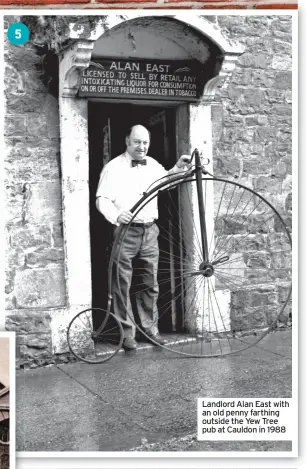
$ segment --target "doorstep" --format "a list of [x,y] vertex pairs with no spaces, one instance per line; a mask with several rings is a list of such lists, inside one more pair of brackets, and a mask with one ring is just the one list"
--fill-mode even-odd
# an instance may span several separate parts
[[[163,339],[167,340],[167,344],[165,344],[165,347],[175,344],[179,346],[181,345],[188,344],[196,339],[195,338],[186,334],[179,334],[175,333],[171,334],[166,334],[160,333],[160,335]],[[153,351],[159,349],[163,349],[163,347],[154,344],[149,342],[145,337],[140,338],[142,339],[137,338],[137,347],[136,352],[144,352]],[[118,354],[124,354],[126,353],[122,347],[118,352]],[[101,352],[101,355],[107,355],[113,353],[112,351],[108,352]],[[99,342],[96,346],[96,351],[99,356]],[[131,352],[127,352],[127,354],[132,353],[130,354],[136,353],[133,351]]]

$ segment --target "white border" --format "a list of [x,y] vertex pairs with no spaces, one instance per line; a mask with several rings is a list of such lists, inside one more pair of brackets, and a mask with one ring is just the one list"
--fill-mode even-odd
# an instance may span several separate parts
[[[239,458],[236,462],[236,467],[247,467],[251,465],[246,463],[252,459],[258,458],[257,466],[265,467],[274,467],[267,463],[274,458],[283,458],[278,461],[278,467],[298,467],[298,460],[285,459],[297,456],[297,448],[294,443],[292,453],[280,452],[179,452],[174,453],[162,452],[131,453],[121,452],[21,452],[17,453],[18,458],[26,458],[18,461],[18,469],[48,468],[59,467],[60,460],[54,458],[61,458],[65,468],[73,468],[100,467],[103,459],[103,468],[109,463],[109,467],[142,468],[157,467],[157,460],[163,458],[164,467],[191,467],[186,464],[193,461],[193,467],[208,467],[209,459],[211,459],[210,464],[213,468],[218,458],[224,458],[219,463],[219,467],[232,467],[233,462],[228,459]],[[297,232],[298,218],[296,213],[298,200],[297,195],[298,168],[297,153],[298,146],[297,133],[297,79],[298,75],[297,66],[297,28],[298,10],[197,10],[184,11],[186,16],[201,14],[208,16],[268,16],[287,15],[292,17],[293,25],[293,41],[292,45],[293,57],[292,75],[293,79],[293,127],[292,131],[293,141],[293,180],[295,188],[293,194],[293,205],[295,209],[293,215],[293,272],[293,285],[294,289],[293,302],[294,318],[298,307],[297,295],[298,279],[297,273],[298,267],[298,239]],[[102,16],[110,14],[132,15],[136,11],[121,9],[115,10],[80,10],[35,9],[1,10],[0,16],[39,15]],[[293,391],[292,396],[298,405],[298,371],[295,366],[298,362],[298,345],[296,340],[298,333],[298,324],[294,319],[293,337],[293,353],[292,357],[293,373]],[[160,16],[169,15],[174,16],[178,10],[140,10],[144,16]],[[0,77],[0,109],[2,114],[3,104],[3,77]],[[305,446],[300,434],[300,450]],[[175,466],[171,465],[171,458],[175,458]],[[301,422],[306,429],[306,421],[302,422],[302,417]],[[3,126],[3,116],[1,116],[1,126]],[[3,29],[1,23],[0,34]],[[206,462],[199,458],[206,458]],[[113,464],[120,461],[120,465]],[[153,458],[152,463],[148,458]],[[80,458],[86,458],[83,462]],[[1,56],[3,52],[1,46]],[[101,458],[99,462],[96,458]]]
[[292,202],[294,209],[292,212],[292,241],[293,245],[292,254],[292,278],[293,282],[292,303],[292,389],[293,403],[295,404],[296,426],[296,433],[293,438],[292,449],[298,457],[298,427],[299,423],[298,419],[299,405],[298,372],[298,330],[299,332],[298,323],[299,312],[298,297],[298,207],[298,165],[299,161],[298,142],[298,15],[292,15]]
[[10,469],[14,469],[16,462],[16,373],[15,369],[16,365],[16,340],[15,333],[11,332],[2,332],[0,336],[3,337],[10,337]]
[[9,339],[9,385],[10,399],[9,403],[10,413],[10,452],[9,461],[10,465],[9,469],[15,469],[16,455],[16,396],[16,388],[15,365],[16,358],[15,354],[16,344],[15,337],[15,333],[11,332],[4,332],[0,331],[0,339],[4,338]]

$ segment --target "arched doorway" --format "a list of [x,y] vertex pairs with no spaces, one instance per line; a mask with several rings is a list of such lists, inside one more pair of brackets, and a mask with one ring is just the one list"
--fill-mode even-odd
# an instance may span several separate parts
[[[100,170],[103,165],[104,150],[110,153],[108,157],[114,157],[120,150],[122,126],[116,126],[110,136],[110,127],[115,116],[129,114],[130,117],[156,123],[158,145],[163,146],[163,157],[165,166],[167,157],[170,165],[175,162],[177,155],[188,153],[195,147],[202,147],[206,141],[206,154],[211,160],[212,148],[212,126],[211,108],[217,83],[231,73],[238,57],[243,51],[238,47],[231,45],[211,23],[200,17],[187,18],[183,15],[154,17],[146,14],[132,12],[125,18],[114,15],[108,16],[107,27],[105,21],[98,21],[90,35],[85,40],[82,30],[72,25],[72,37],[79,40],[61,55],[60,71],[61,154],[65,249],[66,261],[68,307],[61,318],[53,321],[54,337],[57,336],[53,347],[56,353],[61,352],[66,345],[65,338],[61,333],[65,331],[64,324],[69,322],[70,317],[83,307],[90,307],[92,303],[92,273],[95,285],[95,273],[91,261],[91,235],[90,224],[95,186]],[[193,102],[177,100],[140,100],[109,97],[94,97],[91,102],[86,98],[78,96],[80,80],[83,72],[97,59],[111,56],[118,59],[161,59],[196,60],[201,64],[203,72],[203,85],[201,95]],[[100,154],[101,159],[92,165],[92,154]],[[171,129],[172,138],[164,137],[165,128]],[[92,137],[95,133],[94,127],[99,138]],[[78,205],[78,213],[74,210]],[[60,330],[61,338],[57,337]]]

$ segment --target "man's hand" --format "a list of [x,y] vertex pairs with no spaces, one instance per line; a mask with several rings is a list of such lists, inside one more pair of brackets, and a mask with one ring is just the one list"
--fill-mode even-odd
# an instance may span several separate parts
[[181,156],[177,162],[177,164],[176,162],[177,167],[182,168],[187,167],[185,168],[190,169],[192,166],[193,165],[189,163],[191,159],[191,156],[189,155],[181,155]]
[[133,216],[133,214],[129,211],[124,211],[118,216],[117,221],[118,223],[123,224],[128,224],[131,220]]

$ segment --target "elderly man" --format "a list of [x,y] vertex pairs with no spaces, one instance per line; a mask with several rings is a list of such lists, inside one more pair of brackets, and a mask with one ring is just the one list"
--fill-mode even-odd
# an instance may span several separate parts
[[[117,282],[114,278],[112,290],[114,312],[121,322],[124,330],[124,339],[123,346],[126,352],[135,350],[137,346],[135,339],[136,329],[130,299],[130,290],[133,271],[132,262],[136,257],[142,261],[142,283],[147,286],[136,295],[136,303],[141,325],[145,333],[157,343],[162,345],[167,342],[159,335],[158,326],[157,300],[159,291],[157,281],[157,276],[159,253],[158,240],[159,230],[155,222],[158,217],[157,201],[155,200],[141,210],[130,225],[121,247],[121,252],[118,266],[120,290]],[[150,135],[147,129],[141,125],[135,125],[129,131],[126,137],[126,152],[115,158],[105,165],[101,173],[96,195],[96,207],[114,227],[114,236],[116,236],[120,225],[129,223],[134,215],[129,211],[151,184],[166,175],[171,175],[189,168],[188,160],[191,158],[187,155],[182,155],[171,170],[167,171],[152,157],[146,156],[150,143]]]

